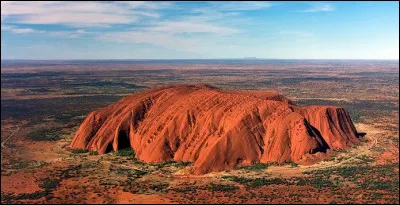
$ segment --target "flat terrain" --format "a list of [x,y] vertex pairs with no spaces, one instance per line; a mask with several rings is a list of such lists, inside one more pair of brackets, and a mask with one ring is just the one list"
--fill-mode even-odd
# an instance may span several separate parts
[[[227,60],[195,61],[65,61],[43,62],[37,61],[1,62],[1,203],[8,203],[395,203],[399,204],[399,65],[398,61],[355,61],[259,60],[231,61]],[[347,151],[331,152],[331,157],[314,165],[304,166],[291,163],[285,164],[258,164],[233,170],[198,176],[188,174],[189,163],[168,162],[161,164],[144,164],[134,159],[132,151],[128,150],[100,155],[83,150],[72,152],[66,149],[79,125],[89,112],[112,103],[129,94],[149,88],[175,83],[204,83],[224,89],[274,90],[293,100],[299,105],[339,105],[348,110],[359,132],[366,133],[361,143]]]

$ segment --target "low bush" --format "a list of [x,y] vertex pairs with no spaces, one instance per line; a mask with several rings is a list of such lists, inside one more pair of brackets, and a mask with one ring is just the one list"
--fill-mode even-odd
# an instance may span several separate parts
[[135,151],[131,148],[127,148],[123,149],[118,150],[118,152],[114,153],[118,156],[128,156],[135,157]]
[[87,149],[75,149],[71,151],[73,152],[72,153],[76,154],[87,153],[90,151]]
[[231,192],[236,190],[239,189],[237,186],[229,185],[215,184],[211,183],[207,188],[209,190],[215,192],[215,191],[226,192]]
[[236,169],[242,170],[244,170],[257,171],[267,169],[269,165],[268,164],[260,163],[256,163],[256,164],[249,166],[243,166]]
[[60,139],[60,137],[62,134],[61,129],[63,128],[52,128],[48,129],[39,129],[35,130],[27,135],[27,138],[34,141],[56,141]]

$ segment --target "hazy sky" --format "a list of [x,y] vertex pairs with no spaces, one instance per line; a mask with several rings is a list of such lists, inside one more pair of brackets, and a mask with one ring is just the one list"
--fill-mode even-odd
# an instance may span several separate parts
[[245,57],[311,59],[399,59],[399,2],[393,2],[21,2],[1,1],[1,59],[174,59],[197,58],[240,58]]

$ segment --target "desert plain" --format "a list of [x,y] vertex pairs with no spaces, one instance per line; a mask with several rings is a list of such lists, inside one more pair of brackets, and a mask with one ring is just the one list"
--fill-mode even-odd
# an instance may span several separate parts
[[[399,204],[399,62],[378,60],[180,60],[128,61],[2,61],[1,68],[1,203],[8,203],[388,203]],[[328,150],[324,159],[312,164],[282,163],[257,163],[221,171],[215,171],[199,175],[191,172],[194,163],[169,160],[158,163],[145,163],[135,157],[135,151],[128,147],[102,154],[86,149],[68,149],[78,129],[89,113],[114,103],[128,95],[171,84],[206,84],[224,90],[247,90],[252,92],[267,90],[281,94],[300,106],[322,105],[342,107],[347,110],[358,132],[363,134],[358,143],[345,150]]]

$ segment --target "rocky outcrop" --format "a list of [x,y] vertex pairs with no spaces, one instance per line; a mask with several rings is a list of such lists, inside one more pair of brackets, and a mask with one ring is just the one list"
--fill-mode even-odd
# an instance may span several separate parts
[[102,154],[132,146],[138,159],[150,163],[157,163],[169,160],[194,162],[193,169],[194,174],[202,174],[215,171],[229,170],[236,166],[249,165],[258,162],[298,162],[310,155],[318,156],[330,149],[344,149],[358,142],[357,133],[348,113],[343,108],[330,106],[318,106],[300,107],[278,93],[267,91],[227,91],[201,84],[199,85],[175,85],[153,89],[128,96],[110,106],[94,111],[88,115],[78,130],[70,146],[74,149],[78,148],[83,149],[95,150]]

